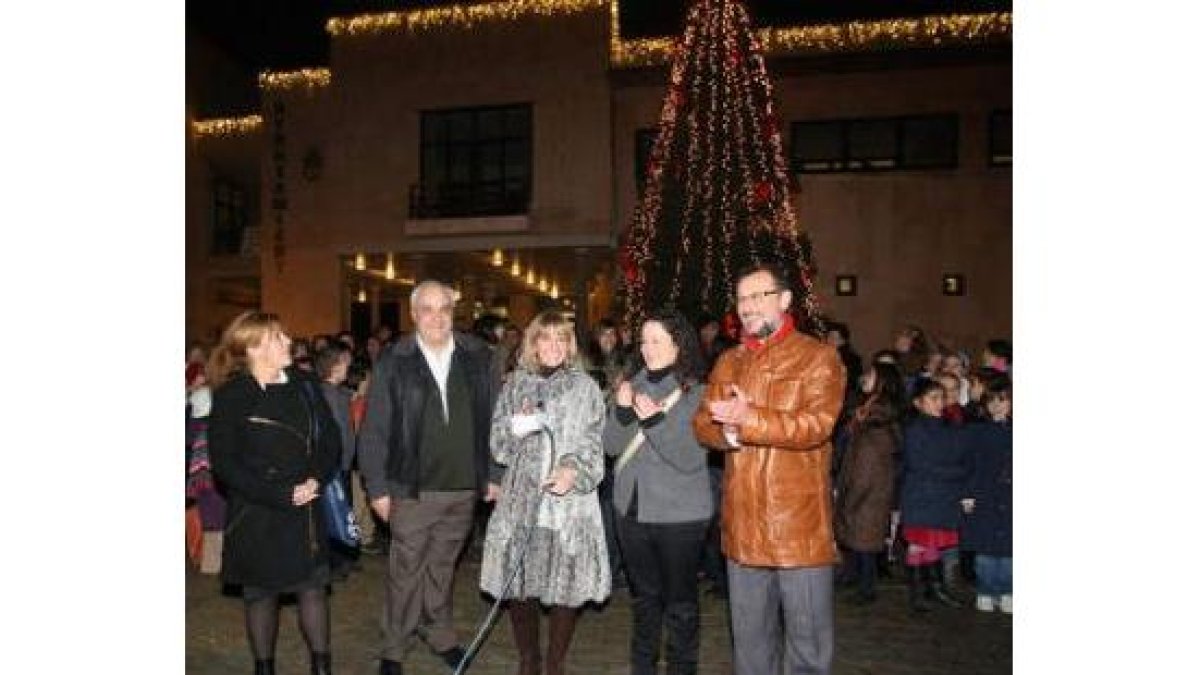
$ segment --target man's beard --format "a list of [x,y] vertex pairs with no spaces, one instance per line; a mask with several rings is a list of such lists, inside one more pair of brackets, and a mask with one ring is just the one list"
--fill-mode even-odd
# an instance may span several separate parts
[[764,320],[758,330],[752,333],[753,336],[761,340],[764,340],[774,333],[778,329],[779,325],[766,320]]

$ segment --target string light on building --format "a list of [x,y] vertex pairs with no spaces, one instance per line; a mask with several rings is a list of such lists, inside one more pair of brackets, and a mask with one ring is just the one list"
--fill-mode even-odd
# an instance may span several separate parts
[[355,255],[354,264],[354,269],[358,271],[364,271],[366,268],[366,264],[365,253],[360,252]]
[[537,287],[540,292],[545,293],[549,290],[549,285],[547,279],[543,275],[538,282]]
[[362,303],[367,303],[367,294],[365,288],[360,287],[357,297],[357,302]]
[[384,274],[386,279],[390,280],[394,280],[396,276],[396,272],[392,253],[388,253]]
[[469,29],[485,23],[519,20],[528,17],[546,17],[575,14],[589,11],[602,10],[611,0],[507,0],[502,2],[470,4],[465,3],[431,8],[330,18],[326,24],[326,30],[331,36],[375,34],[393,32],[418,33],[446,27]]
[[327,68],[308,68],[295,71],[279,72],[265,71],[259,74],[258,81],[260,88],[267,90],[285,91],[290,90],[304,90],[311,93],[315,89],[326,87],[330,84],[332,77],[331,70]]
[[557,282],[554,282],[550,288],[550,298],[557,300],[559,297],[559,288]]
[[501,250],[497,248],[493,250],[491,260],[491,264],[496,267],[499,267],[503,266],[504,262],[503,254]]
[[514,256],[511,264],[510,271],[511,276],[519,278],[521,275],[521,267],[519,261],[516,256]]
[[536,284],[536,276],[532,267],[529,267],[526,276],[525,280],[528,285],[532,286]]
[[192,121],[191,127],[194,134],[199,137],[228,136],[246,134],[259,131],[263,125],[263,119],[261,115],[254,114],[242,117],[230,118],[222,118]]
[[[762,28],[755,31],[763,54],[770,56],[847,52],[945,46],[1012,41],[1012,12],[994,12],[974,14],[955,14],[910,18],[853,21],[831,24]],[[615,0],[611,7],[610,61],[616,67],[637,67],[666,64],[676,44],[675,38],[650,38],[626,40],[620,38],[618,4]]]

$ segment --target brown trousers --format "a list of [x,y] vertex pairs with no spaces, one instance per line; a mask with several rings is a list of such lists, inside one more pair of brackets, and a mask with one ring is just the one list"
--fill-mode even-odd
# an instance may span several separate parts
[[389,520],[391,539],[383,621],[384,642],[382,658],[401,662],[419,636],[436,652],[443,652],[458,644],[452,620],[452,586],[456,560],[471,530],[476,496],[474,491],[423,492],[418,499],[392,499]]

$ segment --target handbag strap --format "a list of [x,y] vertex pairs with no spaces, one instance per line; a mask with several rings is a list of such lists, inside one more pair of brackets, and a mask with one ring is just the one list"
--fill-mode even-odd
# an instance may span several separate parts
[[[644,443],[645,437],[643,430],[639,427],[637,432],[616,461],[614,468],[614,473],[619,473],[623,468],[635,455]],[[682,397],[682,387],[676,387],[664,400],[662,413],[666,414]]]
[[314,445],[319,437],[320,429],[319,422],[316,411],[314,387],[311,381],[304,380],[300,383],[309,418],[309,433],[308,446],[310,457],[313,455],[315,450]]

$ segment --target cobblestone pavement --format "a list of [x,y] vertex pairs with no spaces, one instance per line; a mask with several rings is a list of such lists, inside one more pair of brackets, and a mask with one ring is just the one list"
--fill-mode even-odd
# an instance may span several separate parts
[[[1012,672],[1012,617],[998,613],[984,614],[969,608],[958,610],[939,607],[926,616],[912,616],[907,610],[905,588],[899,578],[881,581],[878,601],[867,608],[856,607],[839,595],[836,607],[835,675],[972,675],[1007,674]],[[240,598],[222,594],[218,580],[189,568],[186,577],[186,672],[190,675],[221,675],[253,672],[253,667],[244,636]],[[376,674],[385,557],[363,556],[361,570],[333,586],[332,600],[334,672],[340,675],[372,675]],[[576,675],[628,675],[627,652],[631,622],[629,593],[620,589],[603,608],[589,610],[581,617],[568,660],[568,671]],[[700,675],[733,675],[726,601],[705,593],[702,602]],[[455,613],[460,636],[466,644],[490,606],[478,593],[478,562],[467,560],[460,566],[456,584]],[[513,675],[516,670],[516,655],[506,617],[502,614],[469,671],[473,675]],[[307,675],[309,668],[306,651],[297,625],[295,606],[283,607],[277,651],[277,670],[280,675]],[[405,665],[405,675],[444,675],[451,672],[421,644]]]

